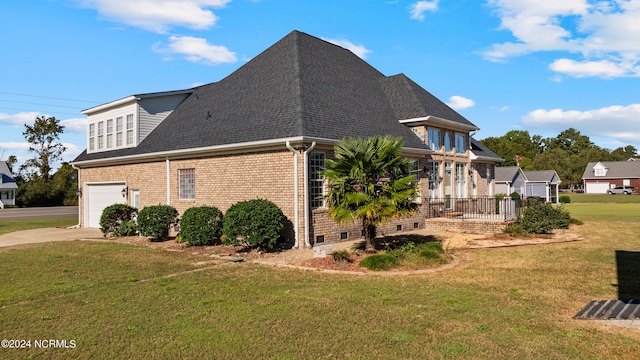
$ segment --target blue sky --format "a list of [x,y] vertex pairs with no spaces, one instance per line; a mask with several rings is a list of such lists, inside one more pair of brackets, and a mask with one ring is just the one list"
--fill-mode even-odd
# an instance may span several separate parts
[[181,89],[220,80],[295,29],[347,47],[386,75],[404,73],[481,128],[475,138],[482,139],[515,129],[549,137],[573,126],[597,144],[610,149],[628,145],[640,146],[640,0],[506,0],[350,1],[227,0],[28,0],[0,2],[0,131],[0,153],[3,159],[15,154],[21,163],[30,156],[22,132],[39,115],[55,116],[66,127],[61,139],[68,149],[63,160],[70,161],[86,148],[85,119],[80,110],[134,94]]

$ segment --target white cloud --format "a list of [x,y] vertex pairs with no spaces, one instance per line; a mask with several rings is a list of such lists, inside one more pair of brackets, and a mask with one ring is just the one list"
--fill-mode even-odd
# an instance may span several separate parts
[[633,104],[626,106],[611,106],[598,109],[584,111],[555,109],[548,110],[540,109],[533,111],[524,116],[522,120],[524,124],[533,128],[561,131],[571,127],[578,129],[584,134],[591,136],[605,137],[612,138],[619,142],[627,144],[632,143],[640,146],[640,104]]
[[183,55],[188,61],[210,65],[215,65],[223,63],[232,63],[238,61],[234,52],[229,51],[226,47],[209,44],[206,39],[187,36],[171,36],[169,39],[170,43],[165,47],[158,45],[154,45],[153,50],[159,53],[171,55],[176,54]]
[[562,58],[554,61],[549,67],[553,71],[575,77],[595,77],[610,78],[624,76],[625,74],[634,72],[640,74],[638,67],[632,68],[625,68],[624,65],[607,60],[593,61],[586,61],[578,62],[570,59]]
[[365,59],[368,54],[372,52],[371,50],[367,49],[362,45],[357,45],[347,40],[341,39],[337,39],[321,38],[326,41],[342,47],[352,52],[360,58]]
[[430,11],[435,12],[438,8],[439,0],[433,0],[431,1],[420,1],[416,2],[411,5],[411,19],[415,19],[420,21],[424,20],[425,15],[424,14],[425,12]]
[[459,110],[468,108],[472,107],[476,104],[473,100],[460,96],[451,96],[447,105],[456,110]]
[[566,57],[555,60],[549,67],[553,71],[569,76],[580,77],[605,77],[640,76],[638,65],[640,61],[640,49],[637,45],[637,40],[640,36],[640,1],[634,0],[597,1],[577,0],[488,0],[488,4],[494,8],[496,14],[501,20],[500,29],[510,31],[516,40],[493,45],[482,53],[485,58],[492,61],[503,61],[511,57],[542,51],[563,51],[574,54],[574,60]]
[[218,19],[209,8],[221,8],[232,0],[112,0],[79,0],[81,6],[97,10],[99,14],[110,20],[142,28],[153,32],[164,33],[174,26],[180,26],[200,30],[208,29],[214,25]]
[[30,125],[34,123],[36,117],[41,114],[37,112],[21,112],[16,114],[10,114],[0,113],[0,123],[6,123],[4,124],[23,126],[26,124],[30,124]]
[[74,118],[70,119],[60,120],[60,125],[64,126],[64,131],[65,133],[69,131],[71,132],[78,133],[84,135],[86,134],[87,122],[87,118]]
[[10,152],[10,150],[25,151],[29,151],[29,143],[25,141],[26,142],[16,142],[11,141],[7,142],[0,142],[0,149],[5,150]]

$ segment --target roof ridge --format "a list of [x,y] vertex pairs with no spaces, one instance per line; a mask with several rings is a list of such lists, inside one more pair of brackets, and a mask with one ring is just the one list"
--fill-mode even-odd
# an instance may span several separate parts
[[296,76],[296,90],[295,100],[297,103],[296,105],[298,118],[295,125],[296,130],[300,136],[305,135],[304,118],[304,106],[302,83],[302,72],[300,64],[300,49],[299,44],[300,36],[301,32],[295,30],[290,34],[292,34],[294,43],[294,49],[295,53],[293,61],[293,65]]

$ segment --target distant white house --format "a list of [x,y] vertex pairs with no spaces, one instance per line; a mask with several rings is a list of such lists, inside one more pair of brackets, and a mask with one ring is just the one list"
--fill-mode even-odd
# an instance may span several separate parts
[[561,179],[555,170],[523,171],[519,166],[512,166],[508,167],[497,167],[496,172],[495,187],[496,193],[509,195],[515,192],[524,198],[535,197],[543,199],[547,202],[558,203],[559,197],[559,186]]
[[18,187],[6,162],[4,161],[0,161],[0,208],[3,208],[7,205],[15,205],[15,193]]

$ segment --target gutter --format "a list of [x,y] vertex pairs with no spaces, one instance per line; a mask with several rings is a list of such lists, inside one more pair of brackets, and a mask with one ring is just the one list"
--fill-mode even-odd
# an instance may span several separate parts
[[285,144],[288,149],[293,153],[294,165],[294,219],[294,227],[295,237],[294,248],[299,248],[299,195],[298,172],[298,152],[291,145],[290,141],[288,139]]
[[309,236],[309,221],[310,213],[309,204],[308,183],[309,179],[308,168],[308,154],[314,149],[316,145],[316,141],[313,141],[310,147],[305,150],[303,154],[304,164],[304,195],[304,210],[305,242],[305,247],[311,248]]

